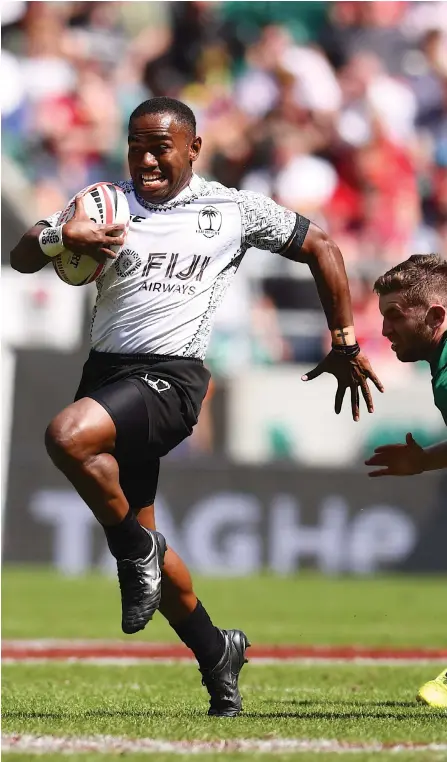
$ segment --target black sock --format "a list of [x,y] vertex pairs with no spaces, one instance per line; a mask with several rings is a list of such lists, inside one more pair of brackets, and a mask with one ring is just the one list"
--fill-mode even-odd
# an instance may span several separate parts
[[176,625],[171,625],[180,638],[193,652],[201,668],[212,669],[219,661],[223,654],[224,648],[224,639],[219,629],[214,626],[209,616],[200,601],[198,601],[196,608],[184,621]]
[[110,551],[117,560],[128,559],[136,560],[135,559],[147,557],[151,550],[153,541],[150,535],[142,528],[133,512],[130,508],[128,513],[120,523],[112,526],[103,526]]

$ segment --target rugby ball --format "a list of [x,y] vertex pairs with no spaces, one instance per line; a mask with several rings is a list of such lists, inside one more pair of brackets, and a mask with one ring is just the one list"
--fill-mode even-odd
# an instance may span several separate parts
[[[112,183],[100,182],[83,189],[78,195],[82,196],[85,210],[90,219],[101,224],[125,224],[124,234],[127,234],[130,220],[130,213],[126,196],[120,188]],[[53,266],[59,278],[69,285],[80,286],[93,282],[98,278],[111,261],[110,259],[100,263],[88,255],[75,254],[67,249],[52,259]],[[69,221],[73,216],[75,209],[75,197],[61,213],[56,224],[59,225]],[[111,246],[109,248],[117,254],[121,246]]]

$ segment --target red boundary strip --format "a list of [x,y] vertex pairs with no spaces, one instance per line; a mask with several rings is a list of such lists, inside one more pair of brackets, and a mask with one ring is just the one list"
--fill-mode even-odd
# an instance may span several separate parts
[[[194,658],[192,652],[181,644],[136,643],[132,644],[123,643],[83,642],[54,643],[42,641],[20,643],[5,641],[2,648],[2,659],[40,659],[44,660],[61,659],[139,658],[144,659],[183,659]],[[373,660],[377,659],[404,660],[447,660],[447,649],[397,648],[363,648],[351,646],[330,647],[306,646],[278,646],[261,645],[251,647],[248,654],[250,658],[277,659],[278,661],[292,659],[327,659],[352,661],[361,658]]]

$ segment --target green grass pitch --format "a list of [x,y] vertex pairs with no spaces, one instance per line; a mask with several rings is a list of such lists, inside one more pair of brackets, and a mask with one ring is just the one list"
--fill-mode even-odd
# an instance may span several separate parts
[[[443,664],[388,666],[348,664],[250,664],[242,671],[241,682],[245,711],[239,718],[227,720],[206,717],[207,696],[195,664],[143,664],[127,666],[53,663],[2,665],[2,733],[81,737],[98,735],[192,741],[227,739],[330,739],[349,744],[447,744],[447,712],[431,710],[416,703],[414,697],[420,683],[437,675]],[[197,592],[218,626],[241,627],[253,643],[266,644],[446,647],[445,618],[446,577],[378,576],[374,578],[329,578],[307,573],[285,578],[270,575],[241,579],[197,579]],[[44,569],[10,569],[2,573],[3,638],[129,639],[121,633],[119,595],[116,580],[93,574],[71,580]],[[223,751],[197,754],[121,754],[135,762],[142,759],[166,762],[176,759],[216,760],[314,760],[317,755],[328,761],[390,759],[446,762],[447,751],[409,749],[404,751],[340,753]],[[96,762],[116,755],[93,753],[31,755],[13,752],[7,755],[12,760],[39,759]],[[137,639],[176,642],[176,636],[159,614]]]

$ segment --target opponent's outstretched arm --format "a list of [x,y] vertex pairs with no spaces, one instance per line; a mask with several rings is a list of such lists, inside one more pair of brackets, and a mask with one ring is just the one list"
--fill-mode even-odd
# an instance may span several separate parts
[[369,378],[382,393],[384,387],[373,371],[367,357],[362,354],[356,340],[349,285],[342,255],[336,243],[322,230],[311,222],[304,241],[299,247],[293,237],[287,247],[281,252],[282,256],[297,262],[306,263],[312,272],[332,337],[332,350],[320,364],[301,378],[306,381],[314,379],[324,372],[329,372],[337,378],[338,384],[335,400],[335,413],[340,413],[344,396],[348,386],[351,391],[351,405],[353,418],[356,422],[359,418],[359,390],[361,390],[369,413],[374,411],[373,403],[368,384]]
[[124,244],[123,224],[99,224],[90,219],[86,213],[81,196],[77,196],[75,202],[75,214],[68,222],[60,226],[53,228],[44,223],[39,223],[27,231],[10,254],[10,263],[12,268],[22,273],[34,273],[45,267],[52,258],[65,248],[77,254],[86,254],[101,262],[108,258],[115,258],[116,254],[108,248],[111,244],[120,245]]

